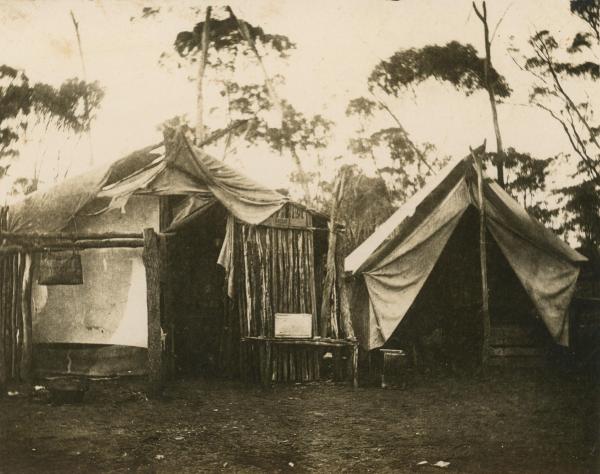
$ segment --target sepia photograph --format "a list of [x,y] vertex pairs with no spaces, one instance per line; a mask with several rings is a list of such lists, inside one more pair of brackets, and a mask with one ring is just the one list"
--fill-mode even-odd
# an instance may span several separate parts
[[0,0],[0,473],[277,473],[282,472],[559,474],[600,473],[600,0]]

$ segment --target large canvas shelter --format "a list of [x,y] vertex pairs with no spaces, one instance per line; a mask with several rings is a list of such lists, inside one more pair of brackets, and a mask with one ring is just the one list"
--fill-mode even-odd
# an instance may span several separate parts
[[[345,269],[355,282],[353,302],[353,324],[362,348],[370,350],[382,347],[406,325],[431,317],[433,313],[445,313],[437,319],[451,318],[453,303],[457,314],[464,313],[468,304],[447,293],[452,286],[460,293],[469,290],[469,304],[481,307],[481,279],[479,261],[479,205],[477,176],[474,160],[470,157],[452,162],[401,207],[368,238],[345,259]],[[579,273],[579,264],[586,259],[570,247],[527,213],[518,203],[493,181],[483,180],[483,191],[489,249],[487,258],[491,281],[497,282],[490,292],[492,317],[501,305],[514,316],[524,305],[531,304],[531,312],[542,321],[552,339],[560,345],[569,345],[568,309]],[[503,271],[501,279],[493,273]]]
[[[328,232],[326,216],[289,201],[286,197],[253,181],[194,146],[183,132],[177,132],[171,139],[136,152],[120,160],[35,193],[4,210],[0,224],[4,242],[2,249],[2,283],[12,282],[12,292],[1,292],[0,316],[4,337],[0,342],[0,377],[17,376],[32,343],[37,366],[47,371],[102,375],[147,373],[149,353],[157,346],[167,366],[185,365],[199,367],[209,363],[237,371],[241,338],[273,338],[275,312],[311,314],[313,328],[320,327],[318,308],[321,288],[314,283],[323,266]],[[81,253],[84,283],[75,285],[47,285],[38,283],[39,259],[56,251]]]

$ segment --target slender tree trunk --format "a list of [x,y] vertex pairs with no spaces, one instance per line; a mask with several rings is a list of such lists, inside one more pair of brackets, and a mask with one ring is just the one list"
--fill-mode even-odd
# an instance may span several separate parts
[[428,163],[424,154],[415,144],[411,139],[406,130],[398,118],[393,112],[387,104],[380,99],[371,91],[371,94],[380,105],[380,106],[384,108],[396,123],[399,129],[403,135],[407,143],[419,159],[428,169],[432,173],[434,173],[434,170],[429,163]]
[[231,7],[227,6],[227,9],[231,16],[236,22],[241,35],[249,45],[253,52],[262,70],[269,95],[274,105],[283,112],[281,101],[278,96],[273,83],[268,73],[256,46],[256,45],[246,25],[243,21],[240,21],[234,13]]
[[[90,167],[94,165],[93,143],[90,119],[90,110],[88,97],[86,92],[83,96],[85,117],[87,122],[87,131],[90,154],[89,161]],[[77,41],[83,76],[84,82],[85,80],[87,84],[87,74],[82,46],[79,29],[79,25],[72,10],[70,13],[75,30]]]
[[496,160],[497,176],[499,185],[504,188],[504,151],[498,118],[494,88],[491,78],[492,65],[491,54],[491,43],[489,35],[489,29],[487,21],[487,13],[486,2],[483,0],[482,5],[483,14],[479,11],[475,3],[472,4],[475,12],[481,21],[484,27],[484,37],[486,57],[484,63],[484,77],[492,113],[492,117],[496,141],[497,155]]
[[202,47],[198,70],[197,87],[197,102],[196,111],[197,115],[196,132],[196,142],[199,143],[204,139],[205,132],[203,111],[204,109],[203,84],[208,54],[208,50],[210,38],[210,26],[211,8],[209,5],[206,10],[205,20],[202,32]]
[[294,146],[290,150],[292,156],[297,169],[300,176],[301,184],[302,188],[305,198],[307,204],[311,203],[311,197],[310,190],[308,184],[308,176],[301,162],[301,160]]
[[336,254],[337,240],[336,225],[337,211],[343,195],[346,173],[341,172],[335,183],[329,220],[328,248],[327,253],[325,282],[323,288],[321,310],[320,336],[325,337],[332,336],[337,338],[340,334],[328,334],[329,327],[334,325],[330,324],[330,320],[337,317],[337,306],[336,302],[338,297],[336,290],[336,280],[338,275],[336,269]]

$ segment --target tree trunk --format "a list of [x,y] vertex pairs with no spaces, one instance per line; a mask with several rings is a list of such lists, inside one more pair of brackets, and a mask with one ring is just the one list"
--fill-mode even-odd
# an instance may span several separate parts
[[[337,273],[336,268],[336,253],[337,241],[336,224],[337,212],[343,193],[346,173],[341,172],[336,182],[332,198],[332,204],[329,221],[329,234],[326,267],[326,273],[322,296],[320,333],[321,337],[328,337],[328,330],[330,325],[331,319],[337,317],[337,302],[338,296],[336,288]],[[337,333],[332,337],[340,337]],[[332,305],[334,309],[332,312]]]
[[297,169],[300,176],[301,184],[304,195],[306,202],[306,204],[310,204],[311,200],[311,196],[310,191],[308,184],[308,176],[304,169],[302,165],[301,160],[295,148],[293,146],[290,151]]
[[[89,102],[87,94],[83,94],[84,110],[85,116],[87,123],[87,132],[90,151],[89,163],[90,167],[94,165],[93,144],[91,127],[90,118],[90,113]],[[83,75],[83,79],[87,82],[87,73],[84,58],[79,29],[79,25],[72,10],[70,13],[75,30],[78,47],[82,70]]]
[[491,80],[492,61],[491,58],[491,42],[489,36],[489,29],[487,21],[487,12],[486,3],[484,0],[482,4],[483,14],[479,10],[473,1],[473,7],[477,15],[481,21],[484,27],[484,37],[486,57],[484,63],[484,77],[492,113],[492,118],[496,139],[497,155],[496,159],[497,177],[499,185],[504,188],[504,153],[502,139],[499,124],[494,89],[494,85]]
[[204,126],[204,117],[203,112],[204,108],[203,91],[203,83],[208,55],[210,19],[211,13],[211,8],[209,5],[206,10],[205,20],[202,33],[202,45],[201,56],[199,62],[197,85],[197,106],[196,110],[197,114],[196,133],[196,143],[201,142],[204,138],[205,133]]
[[342,336],[347,339],[355,339],[351,318],[351,304],[350,302],[351,296],[348,285],[344,277],[344,249],[347,244],[347,240],[344,234],[340,234],[336,243],[336,276],[338,288],[339,300],[339,307]]

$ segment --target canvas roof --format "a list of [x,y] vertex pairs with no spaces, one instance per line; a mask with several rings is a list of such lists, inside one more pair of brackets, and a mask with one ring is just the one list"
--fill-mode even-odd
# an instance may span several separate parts
[[245,223],[255,224],[263,221],[283,206],[287,199],[282,195],[255,182],[194,146],[182,133],[177,133],[172,152],[167,156],[163,144],[154,145],[135,152],[113,163],[99,167],[83,174],[69,178],[48,189],[35,192],[10,207],[7,222],[9,232],[58,232],[65,228],[78,213],[86,211],[91,203],[106,203],[96,213],[123,206],[133,194],[159,195],[180,195],[186,197],[174,219],[174,224],[215,202],[220,202],[233,215]]
[[[369,320],[367,334],[362,335],[362,346],[371,349],[380,347],[392,334],[418,295],[465,210],[470,206],[478,207],[476,172],[472,159],[468,157],[461,160],[454,160],[398,210],[345,259],[345,271],[355,275],[363,275],[369,298],[368,311],[361,316]],[[572,296],[579,271],[578,263],[587,260],[532,217],[511,197],[494,182],[484,182],[483,188],[487,227],[533,302],[555,340],[565,346],[568,342],[567,308]]]

